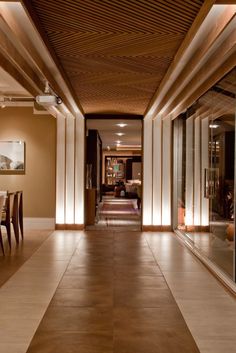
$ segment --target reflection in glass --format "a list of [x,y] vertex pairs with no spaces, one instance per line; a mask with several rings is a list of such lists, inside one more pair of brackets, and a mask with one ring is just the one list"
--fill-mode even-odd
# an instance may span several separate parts
[[234,69],[207,92],[192,106],[183,114],[179,116],[173,124],[175,141],[174,154],[176,168],[174,185],[177,197],[176,202],[177,211],[176,228],[185,234],[192,243],[196,247],[230,277],[234,280],[234,239],[235,227],[234,212],[235,206],[234,193],[235,177],[234,173],[235,167],[235,133],[236,83],[236,69]]

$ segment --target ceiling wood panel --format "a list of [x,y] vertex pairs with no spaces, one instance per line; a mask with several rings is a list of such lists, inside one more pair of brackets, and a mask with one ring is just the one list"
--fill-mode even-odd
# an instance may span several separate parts
[[85,113],[115,113],[143,114],[166,72],[185,36],[201,7],[204,0],[68,0],[31,0],[32,5],[48,38],[50,43],[62,65],[79,99]]

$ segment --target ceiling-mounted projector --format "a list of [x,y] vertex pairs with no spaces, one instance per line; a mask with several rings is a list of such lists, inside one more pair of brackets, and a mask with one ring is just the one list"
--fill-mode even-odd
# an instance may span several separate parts
[[39,105],[50,106],[55,106],[62,103],[62,99],[60,97],[53,95],[47,94],[49,95],[40,95],[36,96],[36,101]]

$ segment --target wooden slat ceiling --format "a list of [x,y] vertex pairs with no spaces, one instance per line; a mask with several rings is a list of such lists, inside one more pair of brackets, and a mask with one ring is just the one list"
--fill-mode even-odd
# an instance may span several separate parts
[[166,72],[175,54],[197,14],[204,0],[52,0],[31,0],[32,5],[52,46],[73,86],[85,113],[116,113],[143,114]]

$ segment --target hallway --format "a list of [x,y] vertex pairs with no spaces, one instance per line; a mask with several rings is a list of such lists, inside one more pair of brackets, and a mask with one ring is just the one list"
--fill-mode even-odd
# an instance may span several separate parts
[[109,232],[82,232],[58,231],[51,234],[31,257],[0,289],[0,314],[1,334],[0,353],[58,353],[62,352],[99,353],[126,352],[165,353],[180,352],[225,353],[233,351],[236,341],[236,319],[235,314],[236,304],[235,300],[192,254],[178,241],[173,233]]
[[116,198],[113,196],[103,196],[102,202],[99,204],[97,214],[97,220],[94,226],[86,226],[86,230],[94,230],[101,231],[99,230],[118,231],[118,230],[125,231],[141,231],[141,209],[137,209],[137,200],[135,199]]

